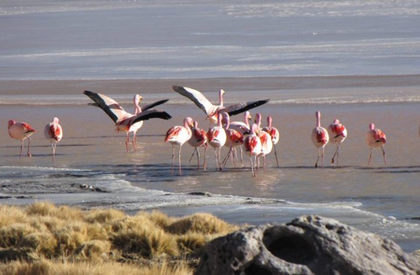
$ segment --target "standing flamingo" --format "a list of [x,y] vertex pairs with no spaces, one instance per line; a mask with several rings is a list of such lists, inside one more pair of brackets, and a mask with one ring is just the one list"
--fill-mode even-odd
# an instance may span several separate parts
[[335,119],[333,123],[328,126],[328,132],[331,138],[331,142],[335,143],[336,145],[336,150],[332,158],[331,163],[333,166],[335,161],[335,156],[337,156],[337,167],[339,163],[340,144],[346,139],[347,135],[347,130],[344,125],[340,123],[339,119]]
[[229,115],[225,112],[222,112],[222,121],[224,122],[224,126],[226,134],[226,141],[224,145],[224,146],[229,148],[229,151],[227,155],[223,161],[223,165],[224,167],[231,156],[232,156],[233,161],[235,166],[236,165],[235,161],[235,157],[236,147],[240,147],[243,143],[243,137],[244,137],[242,133],[234,129],[230,128],[230,119]]
[[222,164],[220,159],[220,155],[221,147],[225,144],[227,139],[226,132],[222,125],[222,115],[220,112],[218,115],[218,121],[217,125],[213,127],[208,130],[207,135],[209,145],[213,147],[215,151],[216,163],[216,169],[221,170],[222,170]]
[[125,143],[127,152],[129,151],[128,146],[130,139],[128,134],[133,133],[132,145],[136,151],[136,134],[143,124],[143,120],[147,120],[151,118],[170,119],[171,117],[168,113],[158,110],[152,108],[168,101],[168,99],[158,101],[146,106],[142,110],[139,104],[142,99],[141,95],[135,95],[133,99],[134,105],[134,114],[126,112],[116,101],[109,97],[102,94],[90,92],[91,91],[84,91],[85,95],[92,99],[95,103],[89,104],[91,105],[99,107],[104,110],[107,115],[114,121],[117,133],[121,131],[126,132],[126,139]]
[[269,116],[267,118],[267,126],[262,129],[264,131],[268,133],[271,137],[272,142],[276,159],[277,167],[280,167],[279,164],[276,148],[275,144],[276,145],[278,143],[279,139],[279,130],[275,127],[272,126],[272,118],[273,117]]
[[260,138],[257,135],[258,126],[254,123],[251,127],[251,134],[245,137],[243,145],[245,153],[250,157],[251,167],[252,176],[256,178],[258,166],[257,163],[257,157],[261,152],[262,147]]
[[30,136],[34,133],[36,132],[28,123],[24,122],[17,122],[14,120],[9,120],[8,123],[8,132],[10,137],[14,139],[21,140],[20,158],[21,156],[22,158],[22,154],[24,146],[24,140],[28,138],[28,146],[27,155],[28,157],[32,157],[31,153],[30,152],[30,144],[31,140]]
[[44,134],[46,138],[47,139],[51,142],[53,159],[55,156],[57,143],[61,140],[63,136],[63,132],[62,127],[59,123],[59,119],[56,117],[54,117],[51,123],[49,123],[45,126],[44,130]]
[[314,167],[318,167],[318,163],[320,156],[320,151],[321,149],[322,165],[323,168],[324,164],[324,149],[329,140],[329,137],[328,132],[325,128],[321,127],[321,114],[318,110],[316,113],[316,117],[317,121],[316,123],[316,127],[313,129],[311,139],[312,137],[312,141],[317,148],[317,156],[318,154],[317,160]]
[[223,94],[225,93],[222,89],[219,93],[219,105],[214,105],[200,92],[194,89],[187,87],[177,86],[173,86],[173,90],[178,93],[188,98],[196,104],[199,108],[203,110],[207,117],[213,120],[212,122],[216,123],[218,117],[218,113],[223,111],[228,113],[231,116],[241,113],[264,104],[268,102],[270,99],[247,102],[243,102],[225,107],[223,104]]
[[171,143],[172,147],[172,157],[171,174],[173,174],[173,170],[175,153],[175,146],[179,144],[178,164],[179,162],[179,175],[182,175],[181,160],[181,155],[182,145],[186,142],[191,138],[192,134],[191,128],[194,126],[194,122],[192,118],[187,116],[184,120],[184,122],[183,126],[175,126],[170,128],[167,132],[164,141],[167,142]]
[[207,134],[205,130],[198,128],[198,122],[194,120],[194,125],[192,129],[192,135],[190,139],[188,140],[188,144],[195,148],[192,155],[189,161],[191,161],[191,160],[196,152],[197,156],[197,164],[198,164],[197,168],[199,171],[200,167],[200,153],[198,147],[204,147],[204,158],[203,169],[206,170],[207,164],[206,160],[207,142]]
[[272,141],[271,136],[270,134],[266,132],[261,130],[262,115],[258,112],[256,115],[255,123],[257,126],[257,136],[260,138],[261,142],[261,152],[258,156],[258,161],[260,156],[263,157],[263,166],[264,172],[266,169],[266,157],[272,150],[273,145]]
[[[229,129],[233,129],[237,131],[243,135],[249,134],[250,132],[250,126],[249,122],[252,118],[251,113],[248,111],[247,110],[244,114],[244,121],[236,121],[230,122]],[[242,162],[243,164],[243,157],[242,146],[239,147],[240,153],[241,164]]]
[[387,165],[386,156],[385,151],[383,147],[385,145],[386,141],[386,136],[384,132],[379,129],[375,128],[375,126],[372,122],[369,126],[369,131],[367,132],[366,139],[367,143],[370,148],[370,152],[368,164],[369,166],[371,163],[371,161],[373,148],[378,148],[379,146],[382,150],[383,154],[383,158],[385,166]]

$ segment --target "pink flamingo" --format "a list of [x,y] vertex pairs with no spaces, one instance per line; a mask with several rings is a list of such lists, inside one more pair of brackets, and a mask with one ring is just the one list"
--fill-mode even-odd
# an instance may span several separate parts
[[[236,121],[230,122],[229,129],[233,129],[237,131],[243,135],[249,134],[250,132],[250,126],[249,122],[252,118],[251,113],[248,111],[247,110],[244,114],[244,121]],[[242,162],[243,164],[243,157],[242,146],[239,147],[240,153],[241,164]]]
[[328,132],[325,128],[321,127],[321,114],[318,110],[316,113],[316,117],[317,121],[316,123],[316,127],[313,129],[311,139],[312,137],[312,141],[317,148],[317,153],[318,155],[317,160],[314,167],[318,167],[318,163],[320,156],[320,151],[321,149],[322,165],[323,168],[324,164],[324,149],[326,145],[329,141],[329,137]]
[[272,118],[273,117],[269,116],[267,118],[267,126],[262,129],[262,130],[266,132],[271,136],[271,140],[274,148],[274,151],[276,159],[277,167],[280,167],[279,164],[276,148],[275,144],[276,145],[278,143],[279,139],[279,130],[276,128],[272,126]]
[[21,140],[20,158],[21,156],[22,158],[22,154],[24,146],[24,140],[28,138],[28,146],[27,155],[28,157],[32,157],[31,153],[30,152],[30,144],[31,140],[30,136],[34,133],[36,132],[28,123],[24,122],[17,122],[14,120],[9,120],[8,123],[8,132],[10,137],[14,139]]
[[258,126],[254,123],[251,127],[251,134],[245,137],[243,145],[245,153],[250,157],[251,167],[252,176],[256,178],[258,166],[257,165],[257,156],[261,153],[262,147],[260,138],[258,137],[256,133],[258,129]]
[[51,142],[52,150],[53,157],[55,157],[57,143],[61,140],[63,136],[63,132],[62,127],[59,123],[59,119],[56,117],[54,117],[51,123],[49,123],[45,126],[44,130],[44,134],[46,138],[47,139]]
[[184,120],[184,122],[183,126],[175,126],[170,128],[167,132],[164,141],[167,142],[171,143],[172,147],[172,157],[171,174],[173,174],[173,170],[175,153],[175,146],[179,144],[178,164],[179,162],[179,175],[182,175],[181,160],[181,155],[182,145],[186,142],[191,138],[192,134],[191,128],[194,126],[194,122],[192,118],[187,116]]
[[333,123],[328,126],[328,132],[332,142],[336,144],[336,150],[332,158],[331,163],[333,166],[335,161],[335,156],[337,156],[337,166],[339,163],[339,158],[340,146],[342,142],[346,139],[347,135],[347,130],[344,125],[340,123],[339,119],[335,119]]
[[243,143],[243,137],[244,137],[242,133],[234,129],[230,128],[230,119],[229,115],[225,112],[222,112],[222,119],[224,123],[224,127],[226,134],[227,137],[224,146],[229,148],[229,151],[227,155],[223,161],[223,166],[225,166],[229,158],[232,156],[233,161],[235,166],[236,165],[235,160],[235,148],[239,146],[240,147]]
[[369,166],[371,163],[371,161],[373,148],[378,148],[379,146],[382,150],[383,154],[383,158],[385,166],[387,165],[386,156],[385,150],[384,150],[383,146],[385,145],[386,141],[386,136],[384,132],[379,129],[375,128],[375,126],[372,122],[369,126],[369,131],[367,132],[366,139],[367,143],[370,148],[370,152],[368,164]]
[[218,113],[223,111],[228,113],[231,116],[241,113],[264,104],[268,102],[270,99],[247,102],[243,102],[225,107],[223,104],[223,97],[224,91],[220,89],[219,96],[219,105],[213,105],[202,93],[197,90],[188,87],[176,86],[172,86],[173,90],[178,93],[188,98],[196,104],[199,108],[203,110],[207,117],[211,119],[213,123],[216,123],[218,118]]
[[273,145],[272,141],[271,136],[270,134],[266,132],[261,130],[261,127],[262,115],[259,113],[256,114],[255,124],[258,126],[257,131],[257,135],[260,139],[261,141],[261,153],[257,156],[259,157],[263,157],[263,166],[264,172],[266,169],[266,157],[272,150]]
[[116,101],[109,97],[102,94],[90,92],[91,91],[84,91],[84,94],[92,99],[95,103],[89,104],[94,106],[99,107],[114,121],[116,128],[116,132],[126,132],[126,139],[125,143],[127,152],[129,151],[128,146],[130,139],[129,134],[133,133],[132,145],[136,151],[136,137],[137,131],[143,126],[143,120],[147,120],[151,118],[158,118],[167,120],[171,118],[169,114],[163,111],[152,109],[154,107],[162,104],[168,101],[168,99],[158,101],[146,106],[142,109],[139,104],[142,99],[141,95],[135,95],[133,99],[134,105],[134,114],[126,112]]
[[207,142],[207,132],[200,128],[198,128],[198,122],[194,120],[194,125],[192,129],[192,135],[190,139],[188,140],[188,144],[195,148],[192,155],[189,161],[190,162],[196,152],[197,156],[197,164],[198,164],[197,168],[199,171],[200,167],[200,153],[198,149],[198,147],[204,147],[204,158],[203,169],[206,170],[207,164],[206,160]]
[[222,115],[220,112],[218,115],[218,120],[217,125],[213,127],[208,130],[207,135],[209,145],[213,147],[215,151],[216,163],[216,169],[221,170],[222,170],[222,164],[220,160],[220,152],[221,148],[226,142],[227,138],[225,130],[222,125]]

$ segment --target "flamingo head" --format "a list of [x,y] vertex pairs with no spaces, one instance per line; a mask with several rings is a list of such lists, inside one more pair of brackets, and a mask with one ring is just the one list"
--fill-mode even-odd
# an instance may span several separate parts
[[340,124],[340,121],[337,119],[336,118],[333,122],[333,124]]
[[143,98],[143,97],[137,94],[136,94],[133,99],[134,104],[140,104],[140,103]]
[[245,114],[245,120],[249,120],[248,121],[252,120],[252,116],[250,112],[248,111],[246,111]]
[[374,130],[375,128],[375,127],[374,123],[370,123],[369,128],[370,130]]
[[8,129],[15,124],[16,124],[16,121],[14,120],[9,120],[8,123]]
[[59,119],[56,117],[54,117],[52,121],[53,123],[58,124],[59,123]]
[[194,127],[194,120],[190,117],[186,117],[184,120],[184,124],[186,128],[187,128],[187,127],[191,129],[192,128]]

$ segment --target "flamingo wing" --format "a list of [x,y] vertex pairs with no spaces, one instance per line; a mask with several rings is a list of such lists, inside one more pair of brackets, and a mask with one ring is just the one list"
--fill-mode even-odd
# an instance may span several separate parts
[[141,110],[145,111],[157,106],[165,103],[168,101],[169,101],[169,99],[165,99],[163,100],[157,101],[153,103],[147,105],[141,108],[143,109]]
[[90,105],[98,107],[105,111],[106,114],[116,123],[130,115],[130,114],[125,111],[116,101],[109,97],[102,94],[87,91],[82,92],[96,103],[90,104]]
[[133,124],[140,121],[147,120],[153,118],[158,118],[166,120],[168,120],[173,117],[172,116],[166,112],[161,110],[155,109],[151,109],[144,111],[134,117],[132,123]]
[[231,116],[238,114],[257,107],[269,102],[269,99],[264,99],[266,100],[262,100],[254,101],[244,102],[236,104],[226,107],[220,109],[220,111],[222,111],[226,112]]
[[217,107],[212,104],[202,93],[194,89],[188,87],[176,86],[175,85],[172,87],[174,91],[188,98],[192,101],[201,109],[207,114],[205,115],[212,115]]

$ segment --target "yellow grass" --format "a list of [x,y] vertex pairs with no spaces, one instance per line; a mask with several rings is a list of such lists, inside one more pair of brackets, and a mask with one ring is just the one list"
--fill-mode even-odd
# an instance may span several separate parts
[[1,205],[0,210],[0,274],[64,274],[68,275],[85,274],[192,274],[193,270],[190,264],[196,261],[197,253],[208,241],[237,229],[237,227],[229,224],[209,214],[200,213],[180,218],[170,217],[160,212],[140,212],[133,216],[126,215],[123,211],[111,209],[99,209],[87,211],[72,207],[55,205],[47,202],[41,202],[24,207]]

